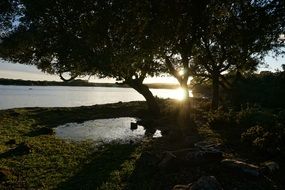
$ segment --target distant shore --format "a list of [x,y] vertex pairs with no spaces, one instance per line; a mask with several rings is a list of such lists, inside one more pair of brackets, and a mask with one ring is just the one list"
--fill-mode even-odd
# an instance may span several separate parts
[[[80,80],[80,79],[68,82],[48,81],[34,81],[28,80],[14,79],[10,79],[0,78],[0,85],[10,85],[29,86],[75,86],[94,87],[123,87],[128,88],[129,86],[124,84],[112,83],[92,83],[84,80]],[[177,88],[180,86],[177,84],[173,84],[155,83],[149,83],[151,84],[146,84],[149,88],[164,89],[172,89]]]

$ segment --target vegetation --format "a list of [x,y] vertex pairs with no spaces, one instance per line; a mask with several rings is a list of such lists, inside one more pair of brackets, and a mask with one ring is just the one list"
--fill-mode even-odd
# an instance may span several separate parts
[[[162,114],[160,119],[152,119],[151,115],[147,116],[146,106],[145,102],[136,102],[101,105],[88,107],[68,108],[26,108],[1,111],[1,125],[0,158],[1,162],[0,171],[5,172],[5,178],[1,178],[1,189],[7,189],[21,188],[26,189],[97,189],[169,189],[179,183],[186,184],[198,178],[202,175],[215,175],[224,188],[229,189],[236,187],[240,189],[271,189],[275,186],[282,189],[285,185],[282,179],[284,172],[284,113],[270,110],[250,107],[240,111],[219,110],[211,113],[211,117],[207,116],[208,111],[204,110],[210,102],[197,99],[192,99],[195,103],[195,107],[192,111],[197,131],[185,130],[183,139],[177,127],[179,108],[179,103],[172,100],[159,100]],[[139,117],[152,124],[147,127],[148,133],[153,134],[151,125],[156,129],[162,129],[163,138],[154,139],[148,138],[138,144],[108,144],[99,146],[90,141],[78,142],[63,140],[52,134],[43,133],[43,128],[52,128],[65,123],[74,122],[79,122],[98,118],[121,117],[127,116]],[[183,161],[172,163],[162,168],[157,166],[155,159],[164,155],[166,151],[174,151],[191,150],[194,144],[203,140],[221,143],[224,157],[229,158],[246,159],[253,163],[259,164],[272,159],[280,164],[280,168],[276,175],[266,173],[266,178],[259,177],[252,179],[241,174],[228,178],[234,172],[227,170],[217,162],[209,161],[190,163]],[[273,124],[260,123],[259,119],[254,115],[256,109],[260,109],[260,114],[269,115],[268,122]],[[23,143],[30,148],[28,152],[14,151]],[[224,120],[220,118],[229,118]]]
[[[200,77],[212,80],[212,108],[217,109],[219,105],[219,86],[233,86],[222,77],[225,72],[234,72],[239,76],[245,72],[251,72],[261,60],[265,54],[272,50],[280,54],[283,44],[280,36],[284,30],[284,1],[230,1],[226,2],[216,1],[207,2],[189,1],[178,2],[174,1],[162,1],[158,2],[150,1],[135,2],[131,1],[100,1],[88,0],[80,3],[67,1],[39,1],[35,3],[29,0],[5,0],[5,9],[0,17],[11,25],[10,29],[3,30],[1,37],[0,57],[7,60],[28,64],[36,65],[42,71],[59,75],[64,80],[72,80],[79,76],[98,75],[102,77],[113,77],[127,84],[145,97],[150,110],[154,113],[159,113],[159,108],[155,99],[147,86],[142,83],[145,77],[168,73],[175,76],[188,97],[187,83],[190,76]],[[13,17],[18,19],[18,26],[13,26]],[[65,73],[69,73],[70,78],[66,79]]]
[[[55,0],[2,0],[0,4],[0,57],[5,60],[34,65],[45,72],[59,75],[66,82],[55,84],[84,85],[91,85],[85,82],[74,80],[78,77],[96,75],[100,77],[112,77],[133,88],[145,97],[146,102],[132,102],[72,108],[28,108],[4,110],[0,111],[0,189],[170,189],[179,184],[191,184],[191,189],[200,185],[208,187],[207,181],[197,185],[201,177],[215,176],[217,189],[260,189],[285,189],[284,177],[285,167],[285,119],[284,102],[285,90],[284,71],[253,73],[268,52],[278,55],[284,53],[285,3],[281,0],[207,1],[114,1],[87,0],[81,1]],[[136,123],[145,127],[145,138],[139,143],[130,141],[129,144],[97,144],[91,141],[76,142],[61,139],[54,134],[53,128],[66,123],[113,117],[136,117],[142,119]],[[163,100],[154,97],[147,86],[143,82],[146,77],[164,74],[173,75],[184,89],[187,98],[183,101]],[[188,98],[188,82],[191,75],[194,94],[200,93],[200,97]],[[152,138],[157,129],[161,130],[163,138]],[[12,81],[19,84],[28,84],[24,81]],[[179,187],[189,189],[189,185]],[[7,85],[11,81],[3,80]],[[134,129],[137,124],[130,124]],[[50,84],[43,82],[34,84]]]

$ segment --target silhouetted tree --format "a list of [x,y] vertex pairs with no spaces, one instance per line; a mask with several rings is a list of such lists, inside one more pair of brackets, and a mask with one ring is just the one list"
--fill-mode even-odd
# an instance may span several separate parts
[[195,50],[192,67],[193,75],[197,77],[203,77],[211,80],[213,92],[212,97],[212,108],[215,109],[219,107],[219,86],[228,87],[232,86],[225,79],[224,74],[234,70],[237,74],[237,78],[243,71],[254,71],[255,67],[260,63],[262,59],[267,52],[276,48],[280,48],[280,44],[278,41],[279,36],[284,30],[284,2],[280,1],[266,1],[261,0],[257,1],[228,1],[223,3],[216,1],[208,7],[207,12],[208,17],[207,25],[204,26],[201,34],[200,42],[195,46]]
[[[94,75],[98,75],[102,77],[113,77],[124,82],[132,87],[146,98],[150,110],[155,113],[159,113],[159,108],[155,99],[147,86],[143,84],[144,78],[149,75],[153,76],[159,72],[160,67],[158,63],[153,61],[153,56],[145,35],[143,25],[145,16],[141,15],[137,15],[137,10],[141,8],[144,4],[130,1],[97,1],[91,0],[79,1],[57,0],[48,1],[42,0],[36,2],[28,0],[22,0],[24,8],[21,13],[23,15],[18,26],[13,33],[2,38],[3,42],[0,47],[0,56],[5,59],[16,62],[35,65],[44,72],[60,75],[61,78],[66,81],[72,80],[79,76]],[[69,73],[69,78],[64,77],[63,73]]]

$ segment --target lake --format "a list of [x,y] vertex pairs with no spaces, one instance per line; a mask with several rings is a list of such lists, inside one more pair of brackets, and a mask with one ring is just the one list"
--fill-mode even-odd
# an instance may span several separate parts
[[[26,107],[67,107],[84,106],[88,106],[98,104],[115,103],[120,101],[124,102],[133,101],[139,101],[144,100],[143,96],[131,88],[103,87],[82,87],[60,86],[12,86],[0,85],[0,109],[4,109]],[[156,96],[162,98],[166,98],[183,99],[183,93],[181,89],[151,89],[152,93]]]

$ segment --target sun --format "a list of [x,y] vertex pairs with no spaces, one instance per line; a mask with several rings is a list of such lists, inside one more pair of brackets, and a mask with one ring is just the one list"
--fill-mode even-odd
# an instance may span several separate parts
[[[180,101],[182,101],[186,99],[187,98],[185,92],[185,90],[181,87],[177,88],[175,91],[174,98]],[[190,89],[189,91],[189,96],[192,97],[193,97],[192,91]]]

